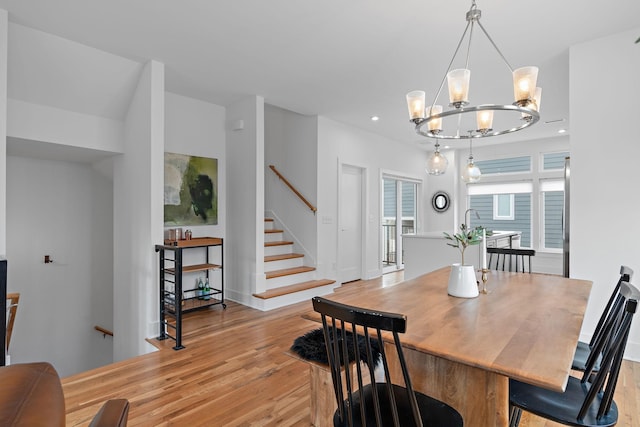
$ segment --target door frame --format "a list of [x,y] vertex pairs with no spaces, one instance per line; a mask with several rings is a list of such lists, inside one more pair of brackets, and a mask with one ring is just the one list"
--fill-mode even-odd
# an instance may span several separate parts
[[360,170],[361,190],[360,232],[361,236],[360,249],[361,256],[360,259],[360,274],[362,279],[368,279],[366,271],[366,246],[368,226],[366,205],[368,207],[368,200],[367,196],[368,192],[368,167],[348,162],[343,162],[338,159],[338,175],[337,179],[338,183],[337,202],[337,219],[336,224],[337,228],[336,251],[336,273],[338,282],[342,283],[340,275],[341,271],[341,238],[342,218],[341,214],[342,212],[341,199],[343,188],[342,178],[345,167],[358,169]]

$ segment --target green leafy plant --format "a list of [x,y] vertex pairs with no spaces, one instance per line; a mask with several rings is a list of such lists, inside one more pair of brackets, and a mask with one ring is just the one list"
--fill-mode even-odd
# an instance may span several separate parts
[[452,241],[454,243],[446,243],[450,246],[459,249],[461,256],[461,265],[465,265],[464,260],[464,252],[468,246],[478,244],[482,239],[482,232],[484,228],[483,226],[478,226],[472,229],[468,228],[466,224],[460,224],[460,232],[452,235],[446,232],[444,232],[445,239]]

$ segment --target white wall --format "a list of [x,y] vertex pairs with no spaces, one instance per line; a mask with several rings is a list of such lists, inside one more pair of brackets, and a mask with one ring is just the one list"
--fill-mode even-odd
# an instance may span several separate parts
[[[112,259],[113,255],[111,206],[112,200],[112,186],[110,180],[97,173],[87,164],[8,156],[7,214],[8,230],[7,239],[9,266],[8,283],[10,291],[21,292],[21,297],[11,344],[12,363],[47,360],[52,363],[63,377],[102,365],[112,361],[112,338],[104,338],[93,329],[94,325],[112,328]],[[48,264],[43,263],[44,255],[50,255],[55,262]]]
[[53,107],[30,103],[15,99],[8,99],[8,134],[13,137],[37,141],[43,141],[73,147],[80,147],[112,152],[122,152],[124,140],[123,135],[124,130],[122,121],[64,110]]
[[428,178],[425,170],[426,154],[424,150],[404,144],[342,124],[324,117],[318,117],[318,210],[317,214],[318,244],[318,269],[320,277],[337,278],[336,267],[339,254],[338,241],[338,178],[339,164],[346,164],[364,168],[366,180],[365,208],[363,214],[365,219],[364,242],[364,280],[381,275],[381,208],[380,197],[382,172],[392,172],[423,181],[420,192],[418,230],[422,230],[425,214],[430,205],[430,193],[428,196],[424,181]]
[[[306,116],[265,104],[265,210],[274,213],[277,219],[283,222],[287,229],[292,235],[286,238],[293,238],[296,243],[293,251],[305,253],[308,257],[305,261],[305,265],[314,265],[317,257],[317,241],[316,218],[313,212],[269,169],[269,165],[274,165],[285,178],[312,204],[317,207],[317,163],[315,154],[317,150],[317,116]],[[302,241],[304,247],[298,247]]]
[[226,212],[226,205],[224,201],[226,197],[226,157],[225,108],[217,105],[167,92],[165,96],[165,152],[212,158],[218,159],[218,224],[205,226],[190,226],[194,237],[210,236],[225,238]]
[[144,338],[158,336],[158,281],[157,258],[153,245],[163,243],[163,180],[164,158],[164,65],[152,60],[145,65],[125,120],[125,143],[124,154],[118,157],[115,163],[114,188],[114,360],[118,361],[155,350]]
[[[456,214],[459,203],[459,198],[456,198],[457,192],[457,185],[459,180],[457,172],[457,157],[460,153],[455,150],[441,150],[441,153],[448,159],[448,166],[446,171],[443,175],[434,176],[428,175],[426,183],[425,204],[425,223],[423,229],[424,232],[447,231],[453,230],[457,228]],[[436,191],[445,191],[450,197],[451,207],[445,212],[440,213],[433,210],[431,206],[431,199]],[[425,168],[426,166],[426,160],[433,150],[431,149],[425,158]]]
[[[639,29],[633,30],[574,46],[570,52],[571,160],[571,236],[570,273],[572,277],[593,280],[593,287],[582,332],[587,338],[591,335],[612,288],[618,278],[621,263],[630,266],[636,273],[631,283],[640,284],[640,248],[637,237],[640,233],[638,214],[640,203],[635,179],[640,151],[637,134],[637,110],[624,105],[623,99],[635,99],[640,93],[640,80],[637,75],[640,68],[640,45],[634,43],[640,33]],[[636,316],[629,339],[626,356],[640,361],[640,320]]]
[[264,260],[264,168],[264,100],[256,95],[241,100],[227,107],[227,124],[242,120],[245,128],[237,130],[227,129],[226,153],[227,163],[227,196],[226,200],[229,216],[227,220],[227,238],[225,244],[225,270],[226,296],[230,299],[255,307],[257,303],[251,294],[265,291]]

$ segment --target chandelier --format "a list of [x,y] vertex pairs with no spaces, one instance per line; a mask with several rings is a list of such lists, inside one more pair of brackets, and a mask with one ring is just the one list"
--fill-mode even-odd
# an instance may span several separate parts
[[[538,68],[531,66],[513,69],[480,22],[481,12],[477,7],[475,0],[472,0],[472,6],[466,14],[467,24],[434,99],[430,105],[425,105],[425,92],[420,90],[410,92],[406,96],[410,117],[410,121],[414,123],[416,132],[425,137],[440,139],[463,139],[480,138],[501,135],[521,130],[536,123],[539,119],[539,110],[541,91],[536,85]],[[471,107],[468,98],[471,73],[469,66],[472,37],[476,25],[480,28],[506,65],[512,74],[515,101],[511,104],[484,104]],[[451,68],[468,33],[468,41],[465,68],[451,70]],[[438,101],[446,80],[448,84],[449,100],[451,109],[445,111]],[[439,146],[436,139],[436,150],[430,159],[443,157],[439,152]],[[436,168],[437,174],[443,173],[440,168]],[[474,123],[472,116],[476,114]]]

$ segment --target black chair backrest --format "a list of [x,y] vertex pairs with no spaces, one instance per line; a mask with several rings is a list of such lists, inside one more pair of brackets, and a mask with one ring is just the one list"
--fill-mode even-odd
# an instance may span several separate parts
[[610,316],[619,316],[621,310],[623,306],[623,298],[619,292],[620,288],[622,282],[630,282],[633,276],[633,271],[629,266],[622,265],[620,268],[620,277],[612,292],[612,293],[604,309],[592,336],[589,346],[593,347],[595,343],[601,336],[603,326],[606,320]]
[[489,269],[506,271],[525,272],[531,273],[531,257],[535,256],[535,250],[529,249],[496,248],[495,248],[487,248],[487,252],[489,255],[488,267]]
[[[618,377],[633,317],[635,315],[640,297],[640,291],[628,282],[622,281],[620,285],[620,296],[626,301],[620,317],[610,316],[605,322],[602,329],[602,334],[605,338],[599,339],[596,343],[591,355],[603,353],[600,369],[595,375],[578,415],[578,419],[584,418],[595,398],[599,393],[603,393],[597,417],[599,418],[608,413],[611,407]],[[587,387],[595,365],[595,357],[590,357],[581,381]]]
[[[363,335],[366,348],[367,360],[372,361],[371,340],[377,340],[380,351],[380,361],[384,370],[387,395],[390,401],[384,403],[391,409],[395,426],[399,426],[398,410],[394,397],[394,391],[389,372],[387,352],[391,347],[385,348],[382,337],[382,331],[391,331],[396,353],[401,366],[408,398],[413,414],[415,425],[423,425],[417,402],[408,373],[398,334],[406,331],[406,315],[369,310],[335,302],[316,296],[312,300],[315,311],[321,314],[333,384],[341,420],[348,420],[348,425],[353,425],[353,415],[349,409],[353,406],[355,395],[360,392],[359,400],[363,400],[363,389],[367,373],[362,371],[362,355],[356,338],[348,341],[354,344],[352,349],[347,349],[347,333]],[[382,425],[381,406],[377,391],[375,373],[375,363],[368,363],[368,378],[372,387],[375,418],[375,424]],[[349,360],[349,350],[355,355],[356,378],[352,378],[352,370],[348,367],[341,369],[342,365],[341,361]],[[360,415],[363,425],[367,425],[364,405],[360,405]],[[357,387],[353,387],[357,379]],[[346,396],[342,390],[346,390]]]

